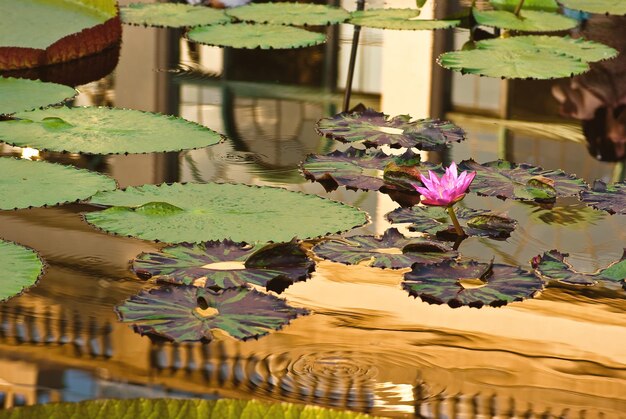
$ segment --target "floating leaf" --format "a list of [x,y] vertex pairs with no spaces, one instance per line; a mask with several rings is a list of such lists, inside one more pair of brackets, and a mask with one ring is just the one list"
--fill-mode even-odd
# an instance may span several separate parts
[[[203,287],[213,289],[225,289],[245,286],[249,283],[267,287],[275,291],[282,291],[288,284],[308,278],[316,265],[295,241],[284,243],[251,246],[244,243],[236,243],[227,240],[220,242],[207,242],[195,245],[187,243],[162,249],[160,253],[143,253],[132,262],[132,269],[141,278],[158,277],[158,281],[188,285],[197,285],[199,281]],[[272,286],[273,282],[278,282],[278,290]]]
[[562,5],[570,9],[584,11],[584,12],[600,14],[622,15],[626,15],[626,2],[623,0],[558,0]]
[[[415,206],[411,208],[399,208],[387,214],[386,218],[394,223],[411,223],[408,230],[448,237],[455,237],[456,235],[454,227],[445,208],[430,206]],[[487,210],[478,210],[457,206],[455,210],[456,216],[464,231],[469,236],[482,236],[497,239],[507,239],[517,226],[517,221],[503,215],[493,213]]]
[[543,283],[531,273],[514,266],[490,263],[480,263],[472,260],[459,262],[449,260],[435,265],[427,265],[417,264],[413,265],[412,270],[404,275],[403,287],[411,295],[432,304],[442,304],[446,303],[451,307],[456,308],[464,305],[477,308],[487,305],[498,307],[514,301],[520,301],[526,298],[531,298],[543,288]]
[[14,114],[15,120],[0,121],[0,140],[13,145],[51,151],[96,154],[108,154],[162,152],[204,147],[220,143],[223,137],[204,126],[176,117],[134,110],[98,107],[81,107],[73,108],[61,107]]
[[105,210],[85,214],[85,219],[95,226],[112,233],[132,236],[147,240],[157,240],[170,243],[192,242],[198,243],[210,240],[221,240],[228,239],[239,242],[274,242],[288,241],[295,237],[312,238],[350,229],[368,222],[366,214],[353,207],[317,196],[294,192],[279,188],[250,186],[238,184],[183,184],[175,183],[170,185],[145,185],[99,194],[92,198],[91,203],[114,206]]
[[394,228],[386,230],[382,237],[372,236],[353,236],[343,239],[326,241],[314,246],[313,251],[322,258],[350,265],[360,264],[367,261],[369,266],[380,268],[400,269],[409,267],[416,262],[427,264],[436,263],[456,257],[458,253],[444,243],[418,238],[407,238]]
[[480,164],[472,160],[465,160],[458,165],[460,170],[476,171],[476,176],[471,186],[471,191],[483,196],[493,196],[503,199],[512,198],[512,199],[542,202],[553,202],[557,197],[576,196],[589,187],[580,179],[561,170],[545,170],[539,167],[524,163],[517,164],[501,160]]
[[[534,10],[548,12],[558,12],[559,7],[556,0],[525,0],[522,7],[522,10]],[[490,0],[489,3],[495,8],[499,10],[505,10],[510,12],[514,12],[518,6],[520,0]]]
[[578,59],[565,55],[560,55],[544,50],[507,49],[503,48],[483,49],[479,48],[475,49],[447,52],[440,55],[437,60],[440,65],[448,69],[460,72],[464,74],[473,74],[491,77],[513,79],[519,78],[524,79],[548,79],[561,78],[583,73],[589,70],[588,64]]
[[5,210],[56,205],[86,199],[100,191],[115,189],[117,185],[113,179],[101,174],[68,166],[40,161],[34,161],[3,157],[0,161],[0,210]]
[[523,10],[518,17],[512,12],[500,10],[482,11],[477,9],[473,9],[473,16],[477,23],[481,25],[519,31],[530,32],[547,32],[562,31],[574,28],[579,24],[576,20],[556,13],[550,13],[532,10]]
[[35,285],[42,274],[43,274],[44,264],[36,252],[30,249],[8,241],[0,240],[0,302],[20,294],[27,289]]
[[590,274],[586,274],[575,271],[571,265],[564,261],[568,254],[553,250],[546,252],[541,256],[536,256],[532,261],[532,265],[538,275],[545,279],[565,283],[571,285],[591,286],[596,284],[598,280],[605,280],[615,282],[620,282],[626,290],[626,248],[621,259],[596,273]]
[[133,399],[119,400],[115,399],[91,400],[74,403],[65,402],[59,403],[41,404],[0,410],[0,419],[70,418],[93,419],[109,418],[122,419],[148,418],[177,419],[266,418],[305,419],[373,419],[375,417],[362,413],[323,408],[311,405],[268,402],[264,402],[257,400],[244,400],[224,399],[214,400],[169,398],[167,399]]
[[6,115],[22,111],[26,111],[63,102],[72,98],[77,94],[76,90],[70,87],[54,83],[48,83],[36,80],[0,77],[0,115]]
[[532,35],[528,36],[518,36],[506,38],[497,38],[480,41],[475,46],[480,49],[498,49],[526,51],[545,51],[559,54],[563,54],[588,62],[594,62],[613,58],[618,55],[618,51],[606,45],[600,43],[579,38],[552,36],[543,36]]
[[225,14],[223,10],[201,6],[194,6],[185,4],[167,3],[133,3],[129,5],[120,7],[120,14],[123,23],[138,25],[175,28],[190,27],[202,25],[214,25],[227,23],[231,21],[230,17]]
[[206,341],[212,340],[211,329],[221,329],[235,338],[243,340],[263,336],[274,330],[278,330],[300,315],[308,314],[307,310],[290,307],[283,300],[273,296],[244,288],[229,289],[219,293],[214,293],[207,289],[187,286],[167,286],[161,288],[143,291],[115,308],[123,322],[132,323],[134,330],[142,335],[148,334],[155,335],[175,342]]
[[595,180],[592,190],[584,190],[581,195],[581,201],[590,206],[597,209],[606,211],[611,214],[626,214],[626,182],[616,183],[609,186],[601,180]]
[[346,10],[336,7],[331,7],[326,5],[282,2],[278,3],[255,3],[239,7],[228,9],[227,14],[241,21],[248,22],[265,23],[281,25],[310,26],[331,24],[344,22],[350,15]]
[[197,43],[216,46],[250,49],[287,49],[307,47],[324,43],[326,39],[324,34],[309,31],[293,27],[280,25],[239,23],[220,26],[207,26],[197,27],[186,33],[189,40]]
[[451,28],[460,24],[460,20],[433,20],[419,19],[420,10],[414,9],[398,9],[389,8],[385,9],[371,9],[363,11],[356,11],[352,13],[349,23],[360,26],[373,28],[399,30],[431,30]]
[[386,145],[395,148],[404,147],[408,148],[415,147],[422,150],[441,150],[447,148],[451,143],[463,141],[466,135],[462,129],[450,122],[430,119],[420,119],[412,121],[410,115],[399,115],[390,119],[383,113],[377,112],[372,109],[368,109],[361,111],[343,112],[329,118],[323,118],[316,123],[317,134],[346,143],[361,142],[367,147],[375,147]]

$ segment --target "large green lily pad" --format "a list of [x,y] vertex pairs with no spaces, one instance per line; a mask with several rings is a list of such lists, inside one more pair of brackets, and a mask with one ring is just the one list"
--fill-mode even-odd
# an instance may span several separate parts
[[287,49],[307,47],[324,43],[326,39],[324,34],[309,31],[293,27],[280,25],[239,23],[219,26],[207,26],[197,27],[186,33],[189,40],[197,43],[215,46],[249,49]]
[[229,240],[220,242],[207,242],[199,244],[184,243],[177,246],[166,247],[160,252],[143,253],[132,262],[132,270],[141,278],[157,277],[160,282],[189,285],[200,285],[214,290],[241,287],[251,284],[263,286],[275,291],[281,291],[294,282],[307,279],[315,268],[315,264],[297,242],[250,245],[243,243],[235,243]]
[[[399,208],[387,214],[386,218],[394,223],[411,223],[408,230],[436,235],[445,238],[453,238],[457,236],[446,209],[432,206],[414,206],[410,208]],[[501,214],[496,214],[486,210],[478,210],[457,206],[455,210],[456,216],[464,231],[469,236],[475,236],[488,237],[496,239],[507,239],[517,226],[517,221]]]
[[363,11],[356,11],[352,13],[349,22],[354,25],[373,28],[399,30],[431,30],[451,28],[460,24],[460,20],[435,20],[419,19],[420,10],[416,9],[398,9],[389,8],[385,9],[371,9]]
[[30,249],[8,241],[0,240],[0,302],[20,294],[25,290],[35,285],[42,274],[43,274],[44,264],[36,252]]
[[170,243],[192,242],[197,243],[208,241],[229,239],[238,242],[285,242],[297,237],[304,239],[316,237],[347,230],[367,223],[367,215],[353,207],[317,196],[294,192],[279,188],[250,186],[238,184],[182,184],[176,183],[171,185],[143,185],[96,195],[90,201],[95,204],[113,206],[108,209],[85,214],[85,219],[91,224],[108,232]]
[[415,264],[410,272],[405,274],[404,278],[403,287],[411,295],[432,304],[446,304],[454,308],[465,306],[480,308],[484,305],[495,307],[502,306],[514,301],[520,301],[526,298],[530,298],[543,289],[543,282],[534,275],[516,266],[490,263],[481,263],[471,260],[469,261],[447,261],[434,265]]
[[122,322],[131,323],[137,333],[157,336],[176,342],[212,341],[211,329],[221,329],[233,337],[242,340],[263,336],[274,330],[278,330],[299,316],[308,314],[307,310],[291,307],[283,300],[271,295],[244,288],[228,289],[217,294],[208,289],[186,286],[167,286],[160,288],[141,292],[115,308]]
[[370,109],[359,110],[340,113],[332,117],[320,119],[316,125],[316,131],[320,135],[346,143],[361,142],[367,147],[375,147],[386,145],[394,148],[413,147],[423,150],[441,150],[448,147],[454,142],[459,142],[465,139],[465,133],[461,128],[450,122],[436,119],[420,119],[411,121],[410,115],[399,115],[391,118],[383,113]]
[[212,25],[228,23],[232,20],[223,10],[207,7],[173,3],[133,3],[129,5],[120,7],[120,14],[123,23],[138,25],[178,28],[187,27],[192,27],[202,25]]
[[553,202],[557,197],[576,196],[588,189],[588,185],[582,180],[561,170],[545,170],[539,167],[524,163],[518,164],[501,160],[480,164],[472,160],[465,160],[459,164],[459,170],[475,171],[476,175],[471,186],[471,191],[483,196],[493,196],[503,199],[512,198],[512,199],[542,202]]
[[[548,12],[557,12],[559,7],[556,0],[525,0],[522,7],[522,10],[532,10]],[[515,11],[519,4],[519,0],[489,0],[489,2],[492,6],[498,10],[505,10],[511,12]]]
[[601,14],[626,15],[626,3],[622,0],[557,0],[565,7],[576,10],[580,10],[585,12]]
[[49,206],[86,199],[98,192],[117,188],[116,182],[107,176],[90,171],[67,166],[40,161],[22,160],[3,156],[0,160],[0,210],[7,210],[34,207]]
[[254,3],[239,7],[232,8],[227,10],[227,14],[241,21],[282,25],[309,26],[324,25],[344,22],[350,16],[348,12],[341,8],[317,4],[294,3],[288,2],[281,2],[279,3]]
[[22,111],[27,111],[38,108],[60,103],[72,98],[78,93],[75,89],[60,84],[43,82],[39,80],[0,77],[0,115],[7,115]]
[[374,417],[362,413],[336,410],[301,404],[263,402],[258,400],[244,400],[224,399],[214,400],[169,398],[167,399],[140,399],[120,400],[112,399],[83,401],[76,403],[67,402],[44,404],[0,410],[0,419],[58,419],[65,418],[98,419],[108,418],[123,419],[149,418],[174,419],[268,418],[301,419],[374,419]]
[[626,182],[617,183],[609,185],[600,180],[595,180],[592,190],[584,190],[581,194],[581,201],[590,206],[597,209],[606,211],[611,214],[626,214]]
[[523,10],[518,17],[512,12],[501,10],[482,11],[477,9],[473,9],[473,16],[477,23],[481,25],[525,32],[551,32],[568,30],[576,27],[578,23],[576,20],[557,13],[551,13],[533,10]]
[[316,245],[313,250],[318,256],[336,262],[352,265],[367,263],[371,267],[395,269],[407,268],[417,262],[427,264],[435,263],[454,258],[458,255],[452,248],[440,242],[418,238],[407,238],[394,228],[386,230],[382,237],[361,235],[348,237],[344,239],[332,239]]
[[0,121],[0,140],[9,144],[24,147],[30,147],[41,150],[95,154],[120,154],[174,151],[204,147],[220,143],[223,137],[215,132],[201,125],[175,117],[134,110],[98,107],[80,107],[74,108],[60,107],[13,114],[14,120]]

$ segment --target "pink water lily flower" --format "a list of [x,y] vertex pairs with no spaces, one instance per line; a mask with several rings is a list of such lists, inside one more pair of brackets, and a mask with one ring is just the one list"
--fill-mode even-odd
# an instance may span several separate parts
[[459,176],[456,164],[453,161],[450,166],[446,169],[445,174],[439,179],[435,173],[431,171],[428,172],[428,176],[422,175],[421,181],[425,187],[413,186],[423,197],[421,201],[424,205],[449,207],[463,199],[468,188],[477,173],[473,172],[463,171]]

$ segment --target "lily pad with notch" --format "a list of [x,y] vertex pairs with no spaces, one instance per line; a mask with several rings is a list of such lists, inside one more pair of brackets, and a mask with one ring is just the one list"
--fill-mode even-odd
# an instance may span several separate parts
[[460,24],[460,20],[451,19],[443,20],[419,19],[420,10],[405,8],[407,9],[386,8],[384,9],[371,9],[352,12],[349,23],[359,26],[372,28],[396,30],[432,30],[452,28]]
[[5,157],[1,157],[0,163],[0,210],[7,210],[57,205],[86,199],[100,191],[112,190],[117,187],[115,180],[105,175],[90,171],[44,161],[34,161]]
[[177,28],[192,27],[203,25],[214,25],[223,24],[231,22],[231,18],[222,10],[208,7],[174,3],[132,3],[128,5],[120,7],[120,15],[123,23],[137,25]]
[[521,301],[528,298],[532,298],[543,289],[543,282],[530,272],[523,270],[516,266],[502,264],[488,263],[481,263],[473,260],[463,261],[456,261],[451,260],[432,265],[414,264],[411,271],[404,275],[403,287],[413,297],[418,297],[431,304],[447,304],[453,308],[465,306],[480,308],[486,305],[494,307],[499,307],[515,301]]
[[197,244],[184,243],[177,246],[166,247],[159,252],[143,253],[132,262],[132,270],[140,277],[145,279],[156,277],[158,281],[182,285],[192,285],[201,286],[214,290],[242,287],[252,284],[263,286],[272,291],[281,292],[288,286],[297,281],[306,280],[315,269],[315,263],[306,253],[295,240],[287,243],[262,244],[252,245],[225,240],[221,242],[208,242]]
[[0,140],[11,145],[22,147],[31,147],[39,150],[93,154],[120,154],[177,151],[184,149],[202,148],[220,143],[224,139],[221,135],[201,125],[180,118],[135,110],[98,107],[78,107],[74,108],[60,107],[13,114],[16,119],[0,121]]
[[460,170],[475,171],[476,175],[471,186],[471,191],[483,196],[494,196],[503,200],[508,198],[512,199],[550,203],[554,202],[557,197],[577,196],[582,192],[588,189],[588,185],[582,180],[561,170],[547,170],[525,163],[518,164],[502,160],[494,161],[480,164],[471,159],[461,162],[458,166]]
[[6,241],[0,239],[0,303],[21,294],[29,288],[35,285],[44,272],[44,262],[34,250],[17,244],[12,242]]
[[170,243],[217,241],[227,239],[238,242],[284,242],[296,237],[303,239],[318,237],[349,230],[368,222],[367,214],[351,206],[314,195],[290,191],[280,188],[217,183],[189,184],[174,183],[169,185],[144,185],[95,195],[91,200],[92,204],[112,206],[106,210],[87,213],[83,216],[90,224],[111,233]]
[[132,324],[137,333],[156,336],[175,342],[209,341],[213,339],[210,329],[220,329],[237,339],[244,340],[264,336],[272,331],[280,329],[299,316],[308,314],[307,310],[289,306],[284,300],[271,295],[244,288],[234,288],[215,293],[208,289],[189,286],[166,286],[148,291],[143,291],[116,307],[116,311],[123,322]]
[[[399,208],[387,214],[385,218],[394,223],[411,223],[408,230],[436,235],[441,238],[455,240],[457,235],[445,208],[430,206],[415,206],[410,208]],[[518,222],[502,214],[495,214],[488,210],[479,210],[457,206],[455,210],[457,218],[467,236],[489,237],[495,239],[507,239],[515,229]]]
[[504,10],[489,10],[485,11],[474,8],[472,11],[474,18],[478,24],[485,26],[500,28],[525,32],[552,32],[568,30],[576,27],[579,23],[576,20],[557,13],[551,13],[534,10],[522,10],[518,16],[511,12]]
[[407,238],[396,229],[392,228],[384,232],[382,237],[369,235],[353,236],[342,239],[331,239],[316,245],[313,249],[316,255],[329,260],[350,265],[355,265],[367,262],[368,266],[379,268],[396,269],[408,268],[415,263],[431,264],[440,262],[447,259],[455,258],[458,254],[455,250],[441,242],[434,241],[421,238]]
[[558,0],[562,5],[570,9],[583,11],[584,12],[600,14],[621,15],[626,15],[626,3],[622,0]]
[[461,128],[450,122],[433,119],[420,119],[411,121],[410,115],[401,115],[390,118],[385,114],[374,110],[359,107],[355,110],[340,113],[332,117],[319,120],[316,125],[316,131],[320,135],[346,143],[361,142],[367,147],[375,147],[387,145],[393,148],[416,148],[429,151],[442,150],[448,147],[454,142],[460,142],[465,139],[465,133]]
[[9,115],[17,112],[26,111],[61,103],[73,98],[78,92],[73,88],[60,84],[27,79],[0,76],[0,115]]
[[317,26],[340,23],[348,19],[350,15],[345,9],[319,4],[292,3],[288,2],[273,3],[254,3],[239,7],[229,8],[226,13],[231,16],[241,21],[248,22],[265,23],[281,25],[308,26]]
[[581,193],[581,201],[594,208],[605,211],[611,214],[621,214],[626,215],[626,182],[616,183],[609,185],[600,180],[596,180],[591,190],[586,190]]

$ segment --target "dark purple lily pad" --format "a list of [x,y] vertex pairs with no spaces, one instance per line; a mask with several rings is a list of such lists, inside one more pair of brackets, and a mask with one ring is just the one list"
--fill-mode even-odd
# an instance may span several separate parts
[[273,296],[244,288],[228,289],[218,294],[207,289],[190,286],[166,286],[161,288],[143,291],[115,308],[121,321],[132,324],[137,333],[152,335],[176,342],[207,341],[212,340],[211,329],[221,329],[235,338],[242,340],[259,337],[267,334],[271,331],[280,329],[298,316],[308,314],[307,310],[291,307],[283,300]]
[[512,302],[534,297],[536,293],[543,289],[543,282],[534,275],[516,266],[490,263],[480,263],[473,260],[461,262],[449,260],[435,265],[414,264],[411,272],[405,273],[403,287],[411,295],[432,304],[442,304],[446,303],[451,307],[456,308],[464,305],[477,308],[487,305],[494,307],[502,306]]
[[296,241],[254,246],[225,240],[221,242],[211,241],[199,244],[184,243],[180,245],[167,247],[158,253],[142,253],[132,262],[132,269],[139,277],[147,279],[156,276],[159,281],[182,285],[200,285],[215,290],[242,287],[249,283],[264,286],[271,290],[279,292],[294,282],[307,279],[315,267],[314,261],[310,259]]
[[600,281],[608,281],[620,283],[625,290],[626,288],[626,249],[624,249],[624,253],[621,259],[613,263],[606,268],[592,274],[586,274],[575,271],[571,265],[564,260],[569,255],[566,253],[561,253],[556,250],[551,250],[533,258],[531,262],[532,266],[538,275],[547,280],[556,281],[570,285],[589,286],[595,285]]
[[427,264],[438,263],[444,260],[457,257],[458,253],[444,243],[418,238],[407,238],[394,228],[386,230],[382,237],[361,235],[349,237],[343,240],[334,240],[321,243],[314,247],[314,252],[322,258],[350,265],[355,265],[370,260],[369,266],[380,268],[400,269],[409,267],[416,262]]
[[582,191],[581,199],[584,203],[597,209],[606,211],[612,214],[626,214],[626,182],[616,183],[609,186],[601,180],[596,180],[591,190]]
[[332,117],[319,120],[316,125],[316,130],[320,135],[346,143],[361,142],[367,147],[375,147],[386,145],[395,148],[409,148],[413,147],[423,150],[442,150],[448,147],[454,142],[459,142],[465,139],[465,134],[463,130],[451,122],[433,119],[420,119],[412,121],[410,115],[401,115],[390,118],[383,113],[357,106],[356,110],[340,113]]
[[[416,206],[409,208],[399,208],[387,214],[385,218],[394,223],[411,223],[408,230],[436,235],[442,238],[456,238],[456,233],[446,209],[441,207],[429,206]],[[478,210],[457,206],[455,212],[464,232],[469,236],[479,236],[497,239],[507,239],[517,226],[517,221],[503,215],[493,213],[487,210]]]
[[476,175],[469,190],[483,196],[494,196],[501,199],[511,199],[542,202],[554,202],[557,197],[575,196],[588,189],[588,185],[582,180],[561,170],[545,170],[539,167],[524,163],[518,164],[500,160],[485,163],[481,165],[473,160],[465,160],[459,164],[459,170],[475,171]]
[[301,166],[304,176],[308,179],[319,182],[329,191],[341,186],[351,189],[391,191],[395,190],[408,191],[417,194],[411,183],[419,183],[420,168],[424,170],[435,168],[435,165],[428,163],[420,163],[420,157],[410,149],[400,156],[389,155],[382,151],[369,152],[351,147],[344,152],[336,151],[326,155],[308,155]]

